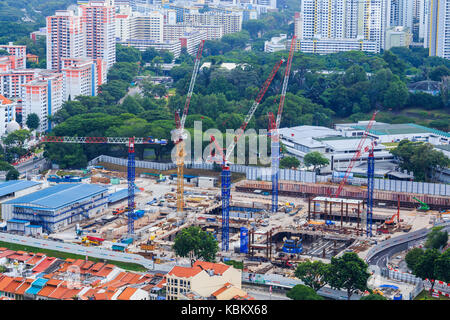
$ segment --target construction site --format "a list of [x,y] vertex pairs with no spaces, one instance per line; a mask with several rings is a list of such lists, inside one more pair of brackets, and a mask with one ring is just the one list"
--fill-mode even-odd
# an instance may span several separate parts
[[[450,209],[450,199],[445,197],[399,192],[374,191],[373,186],[375,160],[373,156],[373,142],[367,137],[377,112],[369,122],[345,175],[338,183],[305,183],[279,180],[280,143],[278,133],[290,71],[295,36],[293,37],[287,62],[277,116],[269,113],[272,165],[272,181],[248,181],[241,175],[234,175],[232,180],[229,160],[240,137],[236,135],[232,143],[224,149],[217,147],[210,160],[220,164],[221,172],[198,170],[194,173],[184,168],[185,151],[184,146],[185,135],[184,126],[201,57],[204,42],[200,42],[185,106],[182,114],[175,113],[176,127],[172,133],[177,155],[176,171],[136,170],[134,149],[136,144],[167,144],[167,141],[152,138],[106,137],[64,137],[42,136],[42,143],[83,143],[122,144],[128,146],[128,165],[124,167],[113,166],[106,163],[73,172],[63,177],[56,175],[56,170],[49,171],[43,178],[50,185],[72,183],[99,185],[108,190],[107,209],[75,219],[47,236],[53,240],[107,248],[115,251],[136,253],[160,263],[178,260],[172,248],[177,233],[184,228],[195,225],[214,235],[219,243],[218,259],[241,261],[248,272],[261,273],[273,273],[292,276],[297,263],[309,259],[327,260],[346,252],[356,252],[363,258],[370,247],[385,239],[430,226]],[[367,187],[349,186],[346,181],[355,163],[363,153],[368,153]],[[240,128],[244,131],[279,68],[286,61],[282,59],[275,66],[263,85]]]

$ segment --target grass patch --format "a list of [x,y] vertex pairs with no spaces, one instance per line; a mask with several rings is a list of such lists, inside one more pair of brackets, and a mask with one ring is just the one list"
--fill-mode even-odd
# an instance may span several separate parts
[[[72,259],[85,259],[85,255],[74,254],[65,252],[47,249],[36,247],[28,246],[12,243],[0,241],[0,247],[5,247],[11,250],[20,251],[18,250],[29,252],[39,253],[43,253],[48,256],[63,259],[71,258]],[[145,272],[147,269],[139,264],[122,262],[118,261],[108,260],[92,257],[88,255],[90,261],[97,262],[105,262],[130,271]]]
[[450,300],[450,298],[445,296],[440,295],[439,298],[432,297],[432,296],[427,290],[423,290],[414,300]]

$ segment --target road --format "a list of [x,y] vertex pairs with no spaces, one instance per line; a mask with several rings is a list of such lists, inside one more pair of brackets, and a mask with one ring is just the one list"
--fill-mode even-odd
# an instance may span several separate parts
[[40,158],[37,160],[31,160],[27,162],[22,163],[14,167],[19,171],[20,174],[24,174],[28,172],[33,172],[34,170],[36,174],[37,173],[41,170],[42,170],[46,163],[46,159],[44,158]]
[[393,246],[382,251],[373,256],[368,262],[369,265],[375,265],[379,267],[380,269],[385,268],[390,257],[399,252],[406,250],[408,247],[408,242]]

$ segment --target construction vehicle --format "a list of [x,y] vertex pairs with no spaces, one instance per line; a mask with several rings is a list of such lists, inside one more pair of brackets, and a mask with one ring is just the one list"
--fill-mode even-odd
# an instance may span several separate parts
[[[377,231],[379,234],[382,233],[386,234],[392,232],[396,227],[402,229],[402,227],[400,224],[403,220],[400,219],[400,199],[398,196],[397,212],[388,219],[383,223],[377,227]],[[407,225],[403,226],[403,231],[407,232],[412,228],[409,228],[409,230]]]
[[417,201],[422,205],[417,208],[418,211],[426,211],[430,210],[430,207],[425,203],[415,197],[412,198]]
[[121,208],[114,209],[112,213],[114,215],[118,215],[123,213],[127,211],[126,210],[125,207],[119,207]]
[[104,242],[105,239],[96,237],[88,236],[84,236],[81,241],[82,243],[83,244],[88,246],[91,245],[99,246],[100,245]]

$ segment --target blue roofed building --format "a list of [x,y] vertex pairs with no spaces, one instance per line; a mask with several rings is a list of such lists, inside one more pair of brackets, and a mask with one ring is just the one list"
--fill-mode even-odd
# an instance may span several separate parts
[[24,295],[28,298],[36,298],[37,293],[43,288],[48,281],[48,279],[41,278],[37,278],[25,292]]
[[92,218],[100,214],[106,210],[108,205],[108,192],[107,188],[97,185],[85,184],[80,183],[76,184],[63,184],[54,186],[14,199],[2,203],[2,211],[4,218],[7,222],[7,230],[13,232],[22,233],[23,228],[23,224],[16,221],[28,221],[31,225],[42,226],[42,231],[47,232],[55,232],[62,228],[83,220]]
[[0,183],[0,201],[6,200],[12,197],[19,197],[30,193],[38,190],[42,188],[42,184],[41,182],[22,180],[12,180]]

